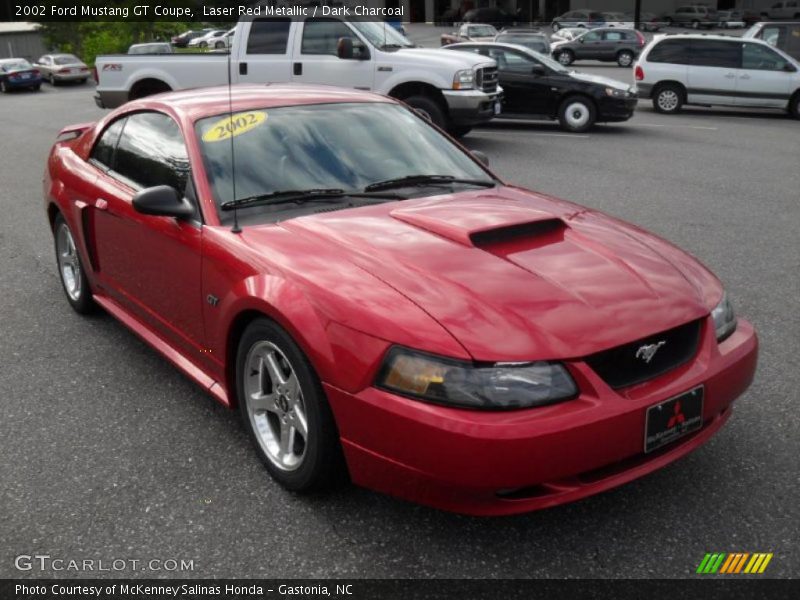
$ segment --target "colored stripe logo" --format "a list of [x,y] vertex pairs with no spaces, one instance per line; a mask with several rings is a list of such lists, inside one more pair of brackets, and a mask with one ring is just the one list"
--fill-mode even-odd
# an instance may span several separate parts
[[741,573],[750,574],[762,574],[773,557],[773,553],[706,553],[696,571],[699,574],[737,574]]

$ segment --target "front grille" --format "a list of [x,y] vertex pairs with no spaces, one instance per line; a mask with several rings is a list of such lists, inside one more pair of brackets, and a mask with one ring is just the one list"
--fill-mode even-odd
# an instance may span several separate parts
[[477,70],[476,78],[478,88],[487,93],[494,93],[497,91],[498,79],[498,72],[496,67],[485,67]]
[[[695,356],[699,342],[701,321],[694,321],[670,330],[595,354],[585,359],[586,363],[611,387],[617,389],[643,382],[665,373],[689,361]],[[646,359],[654,346],[658,346],[648,363]]]

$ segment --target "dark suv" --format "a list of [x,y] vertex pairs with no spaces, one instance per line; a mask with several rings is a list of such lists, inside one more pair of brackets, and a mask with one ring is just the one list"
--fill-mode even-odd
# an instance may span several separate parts
[[563,65],[569,65],[576,60],[589,59],[604,61],[616,61],[621,67],[630,67],[645,45],[646,41],[644,36],[640,32],[633,29],[617,28],[599,28],[590,31],[570,41],[557,42],[552,45],[552,55]]

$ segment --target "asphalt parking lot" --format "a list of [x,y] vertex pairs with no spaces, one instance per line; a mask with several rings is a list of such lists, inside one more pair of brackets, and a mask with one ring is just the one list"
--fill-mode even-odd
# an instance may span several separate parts
[[[778,577],[800,576],[798,484],[800,480],[800,343],[798,231],[800,224],[800,124],[779,113],[689,109],[679,116],[659,116],[644,102],[631,121],[572,136],[547,123],[496,123],[476,130],[465,139],[466,146],[486,152],[496,173],[508,181],[583,203],[650,229],[696,255],[722,278],[738,311],[756,324],[762,344],[757,380],[736,405],[731,421],[709,444],[675,464],[616,490],[570,505],[517,517],[486,519],[447,514],[348,486],[316,497],[297,497],[273,484],[257,460],[236,414],[221,407],[109,315],[85,319],[71,312],[60,288],[41,198],[41,176],[47,152],[61,126],[100,118],[90,86],[50,88],[46,84],[38,94],[18,93],[0,97],[0,287],[5,298],[0,307],[0,454],[0,576],[77,576],[76,572],[18,572],[13,561],[20,554],[43,554],[68,559],[192,559],[194,571],[119,572],[124,576],[260,577],[680,577],[692,575],[705,552],[774,552],[767,575]],[[616,67],[588,67],[589,71],[625,77],[630,73]]]

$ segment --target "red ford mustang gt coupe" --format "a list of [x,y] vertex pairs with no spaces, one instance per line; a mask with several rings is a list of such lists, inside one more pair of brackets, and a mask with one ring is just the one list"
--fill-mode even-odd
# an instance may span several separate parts
[[260,457],[275,480],[295,492],[318,489],[348,474],[356,484],[444,509],[474,514],[510,514],[561,504],[617,486],[668,464],[709,440],[729,418],[733,401],[748,388],[756,369],[757,339],[752,325],[736,317],[719,281],[695,259],[656,236],[588,208],[503,183],[480,160],[400,102],[368,93],[322,87],[271,85],[195,90],[156,96],[126,104],[97,123],[65,128],[51,151],[44,179],[44,199],[54,237],[58,269],[68,302],[81,314],[100,306],[124,323],[224,405],[239,408]]

